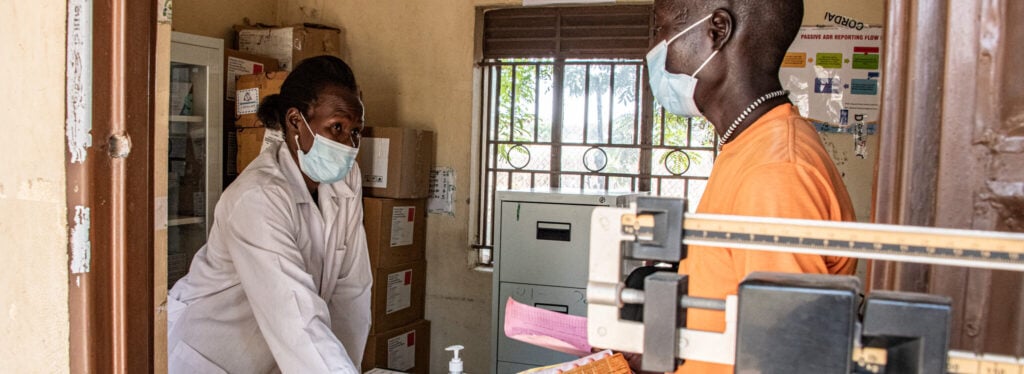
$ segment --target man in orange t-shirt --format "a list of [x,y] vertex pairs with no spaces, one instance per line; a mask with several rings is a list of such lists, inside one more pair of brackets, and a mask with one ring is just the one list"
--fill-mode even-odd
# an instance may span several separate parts
[[[851,202],[841,178],[813,127],[802,118],[790,102],[778,79],[779,68],[786,51],[799,31],[803,16],[803,0],[656,0],[654,7],[657,45],[647,55],[652,90],[659,103],[668,111],[683,116],[704,116],[713,124],[720,137],[720,151],[697,211],[702,213],[848,221],[855,218]],[[807,273],[853,274],[856,261],[848,258],[693,246],[680,267],[680,273],[689,274],[689,292],[692,296],[722,299],[737,292],[738,284],[748,274],[755,271]],[[692,309],[687,312],[687,328],[711,331],[724,331],[724,312]],[[732,366],[689,360],[679,368],[678,373],[732,373]]]

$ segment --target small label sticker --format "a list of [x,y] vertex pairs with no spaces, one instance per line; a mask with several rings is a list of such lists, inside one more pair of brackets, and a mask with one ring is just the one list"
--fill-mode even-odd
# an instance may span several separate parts
[[807,58],[806,53],[790,52],[785,55],[781,68],[802,68],[806,67]]
[[388,351],[387,358],[387,368],[394,370],[407,371],[415,367],[415,348],[416,332],[413,330],[395,337],[388,339],[387,346]]
[[372,138],[368,137],[361,140],[359,150],[360,168],[363,174],[363,186],[373,188],[387,188],[388,162],[390,139],[386,138]]
[[391,247],[405,246],[413,244],[413,240],[415,227],[414,223],[415,219],[415,206],[397,206],[392,209],[392,217],[390,243]]
[[249,88],[247,89],[237,90],[236,97],[237,101],[236,110],[236,115],[254,114],[258,112],[259,98],[259,88]]
[[388,274],[387,279],[386,304],[386,315],[411,307],[412,281],[412,268],[399,272]]

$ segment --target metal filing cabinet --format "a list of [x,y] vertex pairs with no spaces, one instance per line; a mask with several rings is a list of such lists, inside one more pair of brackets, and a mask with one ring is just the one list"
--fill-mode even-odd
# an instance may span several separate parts
[[529,368],[573,360],[575,357],[505,338],[503,321],[506,301],[509,297],[525,304],[574,315],[586,316],[586,289],[589,261],[590,218],[593,208],[600,206],[627,206],[635,199],[636,193],[546,189],[537,189],[529,191],[499,191],[496,196],[494,270],[492,313],[492,326],[494,334],[492,341],[492,373],[516,373]]

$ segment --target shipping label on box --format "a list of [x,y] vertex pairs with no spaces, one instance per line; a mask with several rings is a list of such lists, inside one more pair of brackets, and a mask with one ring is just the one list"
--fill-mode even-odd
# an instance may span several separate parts
[[283,71],[276,71],[257,74],[245,75],[239,76],[236,82],[235,127],[240,128],[263,127],[262,123],[259,119],[257,115],[261,101],[268,96],[279,93],[282,85],[288,73]]
[[386,138],[364,138],[360,140],[359,153],[363,155],[359,158],[364,161],[360,164],[360,168],[363,174],[363,187],[380,188],[387,188],[388,162],[390,139]]
[[364,373],[397,373],[401,372],[418,373],[429,373],[430,339],[430,321],[418,319],[381,332],[372,333],[368,336],[361,367]]
[[235,100],[236,96],[236,81],[238,76],[252,74],[262,73],[264,70],[264,64],[257,62],[231,56],[229,56],[226,63],[227,87],[225,91],[227,95],[227,100]]
[[391,233],[390,242],[390,246],[393,247],[410,245],[413,243],[415,228],[414,222],[415,216],[415,206],[397,206],[392,209]]
[[403,271],[388,274],[387,279],[387,287],[386,314],[390,314],[407,308],[411,306],[412,292],[412,269],[408,269]]
[[257,113],[259,104],[260,96],[258,87],[237,90],[236,97],[237,98],[236,105],[236,115],[254,114]]
[[387,340],[387,367],[394,370],[399,370],[403,371],[411,369],[415,366],[416,332],[417,331],[413,330]]

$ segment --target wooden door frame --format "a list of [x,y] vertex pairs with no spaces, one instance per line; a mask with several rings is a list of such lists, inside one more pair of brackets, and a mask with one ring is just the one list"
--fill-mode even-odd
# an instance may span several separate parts
[[[156,25],[155,1],[113,0],[93,0],[92,55],[92,146],[86,147],[84,160],[73,159],[69,150],[66,154],[68,221],[70,227],[74,227],[76,208],[88,208],[88,230],[84,239],[88,244],[88,266],[84,272],[72,272],[69,277],[70,344],[70,368],[72,373],[136,373],[153,372],[154,319],[153,314],[153,160],[154,56]],[[69,257],[74,258],[73,242],[69,247]]]
[[[1005,0],[966,0],[960,1],[888,0],[881,128],[881,147],[876,168],[876,188],[873,218],[874,222],[983,230],[1000,230],[999,194],[988,187],[993,170],[1004,161],[1011,161],[1000,144],[1007,136],[1001,107],[1012,107],[1001,96],[1008,77],[1003,67],[1015,46],[1007,41],[1022,33],[1012,21],[1011,4],[1019,4]],[[952,298],[953,311],[950,344],[953,349],[1019,356],[1024,355],[1024,327],[1007,322],[1024,321],[1024,297],[1017,291],[1024,282],[1024,276],[1016,273],[944,266],[931,266],[878,261],[871,268],[871,288],[942,294]],[[999,181],[1019,183],[1024,174],[1007,174]],[[1017,221],[1022,216],[1010,214]]]

